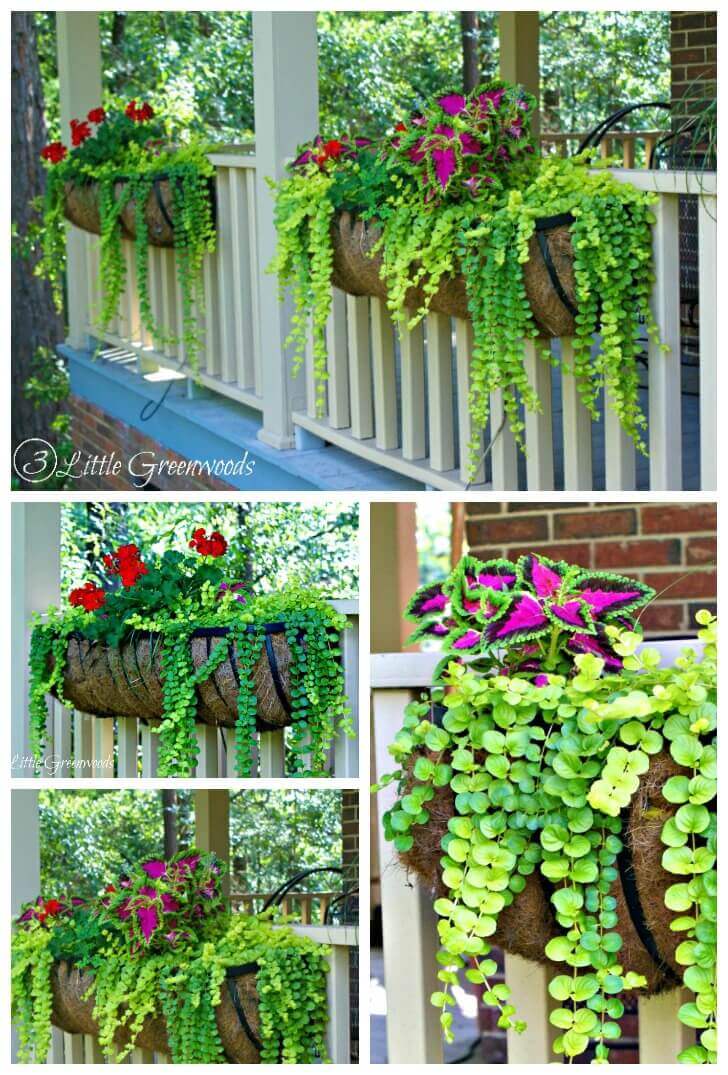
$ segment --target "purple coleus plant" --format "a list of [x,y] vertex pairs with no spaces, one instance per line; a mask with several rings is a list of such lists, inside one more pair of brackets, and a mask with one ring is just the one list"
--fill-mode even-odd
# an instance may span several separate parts
[[108,885],[100,900],[99,912],[108,923],[126,933],[131,953],[149,949],[162,950],[195,939],[207,920],[224,909],[221,881],[225,866],[215,855],[189,849],[168,860],[157,858],[142,861],[127,875],[123,875],[116,884]]
[[515,563],[501,558],[484,562],[466,555],[445,580],[421,587],[410,601],[404,616],[418,625],[409,642],[438,639],[447,659],[486,659],[494,670],[508,674],[531,673],[540,684],[548,672],[568,672],[573,666],[573,657],[580,653],[591,653],[604,660],[606,670],[617,671],[623,666],[606,630],[611,623],[630,630],[636,628],[635,613],[654,597],[654,590],[640,582],[609,572],[595,571],[529,553]]
[[397,124],[386,155],[407,173],[413,176],[422,189],[425,203],[479,197],[489,190],[517,184],[520,180],[517,165],[529,162],[535,154],[530,127],[531,116],[535,107],[535,99],[521,87],[497,80],[479,86],[469,94],[447,93],[439,97],[422,112],[412,116],[408,122]]

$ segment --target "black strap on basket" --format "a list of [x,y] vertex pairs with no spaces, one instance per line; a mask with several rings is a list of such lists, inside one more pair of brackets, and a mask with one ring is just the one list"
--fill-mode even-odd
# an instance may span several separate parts
[[536,219],[535,224],[535,233],[544,263],[553,287],[562,303],[572,317],[576,317],[578,312],[565,290],[563,286],[552,258],[548,241],[547,233],[556,228],[573,224],[575,219],[572,214],[567,212],[562,214]]
[[237,978],[245,975],[257,973],[261,966],[254,961],[243,965],[228,967],[226,971],[226,982],[229,995],[242,1029],[253,1046],[260,1052],[263,1046],[261,1041],[253,1029],[247,1017],[237,986]]
[[636,881],[629,827],[628,828],[630,808],[626,808],[621,812],[622,828],[622,848],[617,858],[617,865],[628,911],[636,932],[642,944],[662,974],[674,985],[682,985],[681,981],[669,964],[663,959],[656,941],[646,921]]

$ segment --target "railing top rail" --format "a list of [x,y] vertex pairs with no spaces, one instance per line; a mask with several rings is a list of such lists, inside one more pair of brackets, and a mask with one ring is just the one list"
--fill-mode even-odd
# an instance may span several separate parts
[[[635,138],[654,137],[669,133],[668,129],[612,129],[605,134],[604,138]],[[578,139],[583,139],[590,132],[586,131],[546,131],[542,130],[539,136],[541,141],[556,141]]]
[[713,171],[673,170],[621,168],[611,168],[611,172],[618,181],[628,182],[637,188],[644,191],[667,194],[688,194],[706,196],[717,196],[717,173]]
[[331,600],[329,603],[333,609],[342,614],[355,616],[359,614],[359,598],[352,598],[350,599],[339,599]]
[[339,946],[356,947],[359,943],[359,927],[351,925],[307,925],[291,923],[290,927],[296,934],[307,937],[319,943]]
[[[414,653],[388,653],[372,654],[371,659],[370,681],[372,689],[401,689],[427,687],[432,685],[434,671],[442,656],[439,651]],[[683,649],[689,646],[699,653],[702,649],[702,644],[692,635],[684,638],[663,640],[648,640],[645,645],[659,650],[666,661],[673,662]]]
[[236,167],[250,169],[255,169],[256,165],[256,156],[248,149],[222,146],[208,154],[208,158],[213,165],[217,167]]

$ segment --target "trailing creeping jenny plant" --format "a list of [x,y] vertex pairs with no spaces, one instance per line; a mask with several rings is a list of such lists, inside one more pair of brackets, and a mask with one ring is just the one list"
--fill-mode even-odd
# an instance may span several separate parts
[[[658,342],[658,331],[648,304],[653,280],[651,229],[655,196],[618,181],[586,154],[569,159],[537,156],[530,127],[535,101],[522,87],[492,80],[468,94],[448,93],[396,125],[388,136],[376,143],[364,138],[320,139],[301,149],[282,182],[275,184],[278,251],[273,265],[283,290],[290,287],[296,307],[291,336],[295,369],[303,363],[307,336],[311,333],[318,406],[323,411],[327,373],[326,322],[331,306],[331,282],[334,252],[331,231],[341,211],[377,225],[382,234],[371,252],[382,255],[381,277],[386,285],[388,307],[395,321],[412,329],[423,318],[441,282],[463,275],[474,336],[471,369],[470,407],[474,431],[470,461],[472,474],[478,469],[481,435],[488,418],[490,392],[503,388],[506,417],[518,443],[523,447],[524,423],[518,406],[537,411],[542,405],[526,374],[523,342],[539,336],[524,284],[524,265],[537,219],[570,213],[577,306],[572,364],[561,363],[574,373],[582,401],[594,418],[602,387],[626,431],[643,452],[645,420],[638,401],[638,320],[643,320],[649,335]],[[409,288],[421,287],[425,298],[418,310],[404,308]],[[545,359],[554,361],[546,341],[538,342]],[[596,333],[602,337],[598,351],[593,348]]]
[[[93,1016],[99,1027],[99,1044],[108,1062],[121,1062],[131,1051],[146,1020],[164,1017],[172,1061],[176,1063],[220,1063],[226,1060],[215,1017],[227,968],[256,963],[262,1063],[309,1063],[326,1058],[325,1033],[327,1018],[326,983],[328,949],[285,928],[284,918],[273,920],[271,911],[259,916],[230,913],[220,887],[225,865],[212,854],[189,849],[169,860],[153,859],[137,864],[91,901],[43,899],[24,907],[16,921],[12,938],[12,1011],[19,1038],[20,1062],[44,1061],[50,1047],[54,964],[64,961],[90,976],[86,998],[93,998]],[[129,1033],[128,1044],[118,1045],[114,1038],[121,1029]]]
[[[134,206],[135,238],[135,260],[140,318],[143,326],[161,343],[183,343],[187,362],[195,370],[199,348],[198,316],[203,310],[201,275],[204,254],[215,249],[215,233],[209,185],[214,170],[208,159],[209,145],[194,141],[181,145],[170,145],[164,127],[149,104],[131,101],[123,111],[109,114],[101,107],[92,109],[85,120],[71,120],[71,149],[61,142],[49,143],[40,154],[49,167],[43,211],[42,251],[38,271],[51,281],[57,304],[61,306],[66,229],[64,214],[68,187],[98,185],[98,204],[101,228],[100,251],[100,308],[95,314],[103,330],[116,315],[126,284],[126,264],[123,251],[121,214],[131,202]],[[182,330],[179,338],[162,331],[153,314],[148,283],[148,226],[145,211],[148,199],[157,180],[168,180],[171,193],[175,259],[181,296]]]
[[[659,788],[663,869],[675,878],[664,893],[664,904],[674,915],[669,928],[682,938],[674,955],[691,999],[680,1008],[680,1021],[696,1030],[696,1042],[677,1056],[684,1063],[716,1063],[716,626],[708,611],[697,614],[703,657],[686,648],[672,667],[662,668],[657,650],[642,646],[637,613],[654,595],[647,586],[626,578],[529,555],[517,561],[464,559],[444,582],[423,587],[413,596],[405,615],[417,624],[412,640],[438,639],[444,650],[432,694],[407,706],[403,726],[389,749],[399,767],[378,786],[398,782],[398,800],[384,815],[385,834],[405,860],[430,822],[428,806],[440,789],[451,788],[455,804],[442,842],[441,881],[447,895],[434,903],[439,918],[441,990],[433,995],[446,1037],[451,1035],[453,992],[460,971],[483,988],[483,1001],[499,1010],[499,1027],[524,1030],[508,985],[490,981],[497,970],[488,939],[497,932],[500,913],[517,899],[535,870],[543,876],[558,927],[542,954],[559,968],[548,988],[558,1005],[549,1018],[559,1032],[553,1050],[571,1061],[593,1046],[595,1062],[608,1062],[610,1044],[620,1036],[621,994],[647,983],[619,957],[623,944],[612,886],[618,881],[617,858],[627,837],[625,816],[643,777],[662,752],[674,772]],[[433,701],[445,708],[441,722],[436,719]]]
[[[115,646],[138,637],[160,637],[163,696],[161,723],[150,730],[159,736],[159,776],[187,776],[195,767],[198,750],[195,726],[198,685],[210,679],[234,649],[237,672],[236,772],[239,777],[251,775],[258,703],[252,672],[264,651],[266,625],[280,623],[290,651],[290,728],[286,744],[292,774],[326,776],[327,749],[336,732],[353,736],[340,661],[339,636],[348,623],[316,589],[290,584],[275,592],[256,595],[245,593],[243,585],[228,578],[222,562],[228,547],[225,538],[215,530],[208,536],[202,527],[191,535],[188,554],[170,550],[146,563],[136,545],[126,545],[103,557],[107,588],[90,581],[70,591],[67,609],[51,608],[34,622],[30,648],[30,747],[39,763],[46,735],[46,694],[54,692],[62,699],[69,639],[77,636],[94,644]],[[222,636],[211,642],[208,659],[195,668],[190,645],[196,631],[220,627]]]

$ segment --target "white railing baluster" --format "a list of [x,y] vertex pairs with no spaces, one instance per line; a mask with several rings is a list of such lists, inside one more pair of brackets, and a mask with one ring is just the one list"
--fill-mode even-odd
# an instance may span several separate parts
[[83,1035],[84,1049],[84,1062],[88,1064],[101,1064],[106,1062],[105,1058],[100,1046],[97,1037],[90,1035]]
[[638,997],[639,1033],[639,1063],[665,1066],[675,1064],[678,1053],[695,1042],[695,1032],[678,1020],[679,1007],[689,999],[686,991],[678,989],[647,998]]
[[333,945],[329,959],[329,972],[327,978],[327,996],[329,1019],[327,1030],[327,1050],[331,1064],[349,1064],[351,1057],[350,1015],[351,1011],[350,998],[350,967],[349,948],[343,945]]
[[[455,322],[456,374],[459,439],[459,456],[460,478],[463,484],[482,484],[485,480],[485,468],[483,460],[471,480],[469,472],[470,453],[473,436],[473,428],[470,413],[469,401],[473,347],[473,332],[471,322],[458,318]],[[484,447],[484,438],[482,429],[478,435],[478,446],[481,453]]]
[[506,414],[503,401],[504,389],[498,389],[490,393],[490,453],[492,472],[492,486],[494,490],[518,490],[518,450]]
[[701,488],[705,490],[717,489],[717,408],[718,404],[717,363],[717,197],[701,193],[698,197],[698,239],[699,279],[700,415],[700,466]]
[[62,703],[55,698],[51,701],[54,723],[54,757],[56,762],[55,771],[50,774],[43,774],[66,779],[75,775],[73,769],[67,763],[72,759],[72,736],[71,711],[63,707]]
[[285,777],[285,755],[284,734],[282,730],[274,732],[264,732],[259,735],[260,777]]
[[232,298],[234,303],[237,383],[244,387],[252,387],[255,382],[254,348],[252,312],[252,286],[249,257],[250,244],[247,190],[244,173],[240,168],[229,168],[230,210],[230,225],[232,234],[233,284]]
[[[317,398],[317,388],[314,363],[314,345],[312,324],[309,323],[309,327],[306,338],[304,367],[305,385],[306,413],[312,418],[319,417]],[[324,386],[324,396],[326,390]]]
[[141,734],[142,768],[141,777],[153,777],[157,775],[158,753],[159,744],[158,741],[158,735],[152,733],[152,729],[147,725],[141,725]]
[[219,327],[220,307],[218,281],[217,253],[209,253],[204,256],[203,271],[204,292],[205,300],[204,325],[204,347],[201,357],[201,363],[206,373],[212,376],[219,375],[221,366],[220,357],[221,348]]
[[97,778],[114,778],[114,724],[112,718],[93,718],[93,745],[94,753],[93,776]]
[[196,732],[198,747],[198,756],[195,777],[216,777],[220,775],[218,769],[218,732],[216,727],[199,723],[196,727]]
[[426,452],[425,406],[424,331],[424,327],[421,321],[411,329],[402,324],[398,326],[401,360],[402,452],[404,459],[413,460],[425,458]]
[[371,324],[373,367],[375,430],[375,442],[378,449],[390,450],[398,447],[399,439],[397,413],[396,375],[392,320],[384,302],[379,299],[371,299]]
[[609,398],[609,392],[605,389],[607,400],[605,405],[604,424],[605,458],[605,490],[633,490],[636,486],[636,451],[633,443],[622,427]]
[[551,390],[552,370],[548,360],[540,354],[544,342],[540,340],[525,340],[524,345],[525,358],[524,363],[527,377],[541,404],[542,412],[533,412],[527,409],[524,416],[525,428],[527,490],[554,490],[554,469]]
[[549,1022],[549,1013],[554,1006],[548,992],[548,983],[552,975],[548,968],[538,965],[516,956],[505,954],[505,979],[514,996],[519,998],[518,1015],[527,1025],[527,1031],[521,1034],[507,1030],[507,1050],[508,1064],[548,1064],[552,1058],[551,1046],[558,1032]]
[[134,778],[138,776],[139,745],[139,727],[137,718],[129,717],[117,717],[118,768],[118,777]]
[[220,335],[220,376],[223,381],[234,382],[236,375],[236,362],[235,345],[236,337],[233,250],[231,219],[230,168],[217,168],[217,252],[218,286],[220,317],[219,321]]
[[430,313],[427,317],[428,418],[430,464],[435,471],[450,471],[455,465],[452,381],[452,335],[450,318],[443,315]]
[[374,436],[374,421],[372,391],[372,373],[370,353],[369,316],[369,299],[365,296],[356,296],[346,295],[350,389],[351,421],[352,435],[358,439],[368,439]]
[[[578,391],[576,379],[572,372],[562,371],[561,385],[562,390],[563,442],[564,490],[592,490],[593,484],[591,427],[592,422],[591,415],[582,402]],[[572,341],[564,338],[561,342],[562,360],[572,370],[574,357]]]
[[259,268],[258,253],[255,192],[255,169],[247,166],[244,171],[246,186],[246,200],[248,215],[248,231],[249,241],[248,260],[251,285],[251,304],[254,360],[254,388],[256,395],[262,395],[262,362],[260,328],[260,316],[258,282],[258,274]]
[[163,343],[165,332],[165,316],[163,292],[163,250],[157,247],[149,246],[149,264],[148,277],[150,308],[157,332],[152,335],[152,347],[161,355],[165,353]]
[[163,321],[164,333],[166,337],[164,348],[164,354],[170,358],[176,358],[181,346],[173,341],[179,337],[179,326],[177,292],[176,270],[174,250],[164,248],[162,252],[161,264],[162,284],[162,301],[164,314]]
[[682,485],[681,351],[679,221],[679,200],[677,194],[662,194],[654,208],[656,222],[653,229],[653,252],[655,279],[651,301],[652,313],[659,328],[662,343],[671,349],[666,354],[651,338],[648,345],[650,488],[654,490],[681,489]]
[[326,338],[328,357],[328,412],[330,425],[334,428],[348,428],[350,424],[350,408],[348,362],[346,311],[346,296],[338,289],[334,288],[332,294],[332,306],[326,329]]
[[94,746],[93,727],[94,717],[74,710],[74,758],[75,766],[74,773],[76,777],[88,779],[93,777]]
[[85,1062],[84,1039],[82,1035],[63,1032],[64,1058],[64,1063],[69,1064],[77,1064]]

